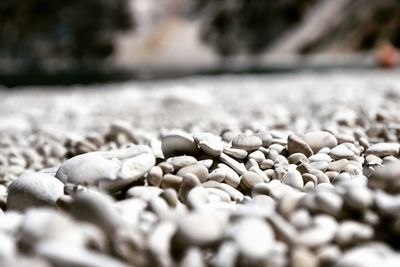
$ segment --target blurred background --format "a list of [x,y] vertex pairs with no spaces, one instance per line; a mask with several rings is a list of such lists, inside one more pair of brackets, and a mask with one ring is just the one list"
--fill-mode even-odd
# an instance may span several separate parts
[[196,73],[263,72],[300,70],[309,68],[318,69],[341,67],[372,68],[376,67],[393,68],[399,63],[400,31],[400,1],[396,0],[301,0],[253,1],[247,0],[84,0],[53,1],[49,0],[26,0],[22,3],[14,0],[1,0],[0,5],[0,84],[8,86],[35,84],[61,84],[93,82],[138,78],[143,79],[181,76]]

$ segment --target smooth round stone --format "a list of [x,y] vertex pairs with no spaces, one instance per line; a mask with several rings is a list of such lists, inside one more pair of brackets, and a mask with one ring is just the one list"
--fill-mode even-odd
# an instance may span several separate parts
[[139,198],[144,200],[147,201],[154,197],[155,197],[161,194],[163,191],[161,188],[152,186],[136,186],[129,189],[126,194],[126,198]]
[[166,161],[169,163],[173,166],[175,171],[177,171],[182,168],[187,166],[196,164],[197,163],[197,159],[191,156],[177,156],[175,157],[170,158]]
[[258,183],[263,183],[264,181],[262,177],[256,173],[252,172],[249,171],[244,173],[241,178],[241,182],[243,185],[243,187],[249,190],[252,190],[254,186]]
[[261,219],[255,218],[243,218],[230,229],[231,234],[233,239],[237,245],[239,250],[243,257],[249,260],[259,260],[267,258],[273,247],[275,242],[274,238],[274,233],[271,227]]
[[210,245],[215,243],[222,239],[224,234],[225,226],[225,220],[216,213],[203,211],[204,212],[194,212],[180,218],[178,222],[178,229],[176,235],[177,239],[181,242],[184,247],[189,246],[199,246],[201,247]]
[[200,148],[202,150],[209,155],[214,156],[218,156],[222,153],[223,149],[223,144],[220,137],[215,136],[214,134],[208,133],[197,133],[193,135],[195,140]]
[[300,153],[306,156],[307,157],[309,157],[314,154],[311,148],[307,143],[307,142],[297,136],[292,134],[288,136],[287,145],[288,151],[290,156],[291,155],[296,153]]
[[303,189],[304,183],[302,176],[300,172],[296,170],[294,170],[287,172],[282,178],[282,182],[287,185],[289,185],[295,188],[300,190]]
[[118,178],[133,180],[137,179],[144,176],[155,164],[155,158],[153,154],[145,153],[144,153],[137,156],[123,160],[121,164],[121,167],[118,173]]
[[159,166],[162,170],[164,174],[169,174],[174,172],[174,168],[173,165],[165,161],[160,163],[156,166]]
[[343,144],[341,144],[337,146],[333,148],[332,148],[329,154],[332,158],[337,159],[344,159],[342,158],[348,159],[352,159],[355,157],[355,153],[351,150],[345,145]]
[[235,148],[224,148],[223,151],[226,154],[237,159],[243,159],[247,157],[248,153],[246,150]]
[[234,159],[223,153],[222,153],[219,158],[221,162],[226,164],[227,165],[240,175],[247,171],[247,170],[243,163],[240,163]]
[[[339,257],[337,262],[335,266],[340,267],[369,267],[384,266],[388,266],[392,267],[399,266],[400,262],[397,256],[396,258],[393,254],[386,246],[382,248],[365,245],[359,246],[346,250],[341,257]],[[392,261],[392,264],[385,264],[390,261]]]
[[291,164],[300,164],[306,162],[308,162],[308,160],[306,156],[304,154],[300,153],[293,153],[295,154],[291,154],[288,158],[288,162]]
[[74,200],[70,208],[70,212],[72,216],[79,220],[89,222],[96,225],[102,229],[106,234],[111,234],[120,226],[121,222],[120,220],[121,218],[114,206],[113,200],[107,195],[97,192],[78,192],[73,198]]
[[197,176],[192,173],[186,173],[183,175],[183,179],[178,191],[178,195],[180,199],[184,202],[186,201],[186,198],[190,190],[197,186],[199,186],[201,183]]
[[123,149],[118,149],[106,151],[92,152],[100,155],[104,158],[107,159],[111,159],[115,158],[121,160],[122,160],[134,157],[144,153],[147,153],[152,154],[152,149],[149,147],[145,145],[133,145]]
[[315,254],[313,253],[309,250],[305,248],[299,247],[292,249],[291,256],[291,266],[294,267],[317,267],[318,265],[318,260]]
[[199,159],[198,164],[200,164],[204,166],[208,169],[210,169],[212,166],[214,162],[212,159],[203,159],[205,160],[200,160]]
[[315,199],[320,209],[325,212],[334,216],[338,215],[341,210],[343,205],[343,201],[341,197],[337,194],[333,192],[327,191],[318,191],[316,195]]
[[352,245],[357,243],[357,242],[369,240],[373,238],[374,232],[374,231],[371,226],[354,221],[343,221],[339,226],[336,235],[335,239],[337,244],[340,246]]
[[184,132],[179,130],[175,130],[170,132],[162,137],[162,150],[165,157],[169,157],[169,156],[185,154],[190,155],[196,155],[199,151],[197,144],[192,136]]
[[329,163],[327,169],[327,170],[332,171],[339,172],[348,164],[348,160],[346,159],[341,159]]
[[313,169],[322,171],[326,171],[328,167],[328,162],[324,161],[318,161],[310,163],[310,165]]
[[187,173],[191,173],[195,174],[202,183],[206,181],[207,181],[208,175],[208,169],[204,166],[200,164],[193,164],[195,165],[191,165],[181,168],[177,173],[177,175],[182,177]]
[[254,135],[244,135],[243,134],[236,136],[232,141],[232,148],[237,148],[242,149],[247,151],[251,151],[256,150],[260,147],[262,146],[262,140],[258,137]]
[[216,168],[218,169],[214,169],[208,176],[208,180],[217,181],[215,182],[220,182],[224,181],[224,180],[226,176],[227,171],[223,168]]
[[274,166],[274,162],[270,159],[266,159],[262,161],[260,165],[260,169],[264,170],[269,169],[270,169]]
[[321,161],[328,162],[328,163],[332,161],[332,159],[328,154],[324,153],[318,153],[313,155],[308,158],[309,162],[317,162]]
[[265,158],[265,154],[260,151],[255,151],[251,153],[248,156],[249,159],[253,159],[259,164],[261,164]]
[[306,229],[299,233],[296,243],[300,245],[312,248],[318,247],[328,243],[334,239],[337,229],[337,223],[332,217],[325,215],[318,215],[314,218],[314,222],[312,227]]
[[219,167],[225,170],[226,173],[225,176],[224,182],[233,187],[234,188],[238,187],[240,183],[241,178],[240,177],[233,169],[228,166],[224,164],[218,164],[218,168]]
[[20,177],[11,184],[8,189],[7,204],[7,209],[23,211],[29,208],[45,206],[55,206],[57,199],[64,195],[64,184],[53,176],[42,173],[33,173],[31,174],[27,174]]
[[377,156],[381,158],[387,156],[396,156],[400,153],[399,152],[400,145],[396,143],[378,143],[371,146],[366,150],[365,154],[368,155],[373,155]]
[[147,177],[148,184],[154,186],[160,186],[160,185],[162,181],[163,172],[161,168],[158,166],[153,166],[149,171]]
[[367,187],[361,186],[351,186],[353,187],[349,187],[344,195],[344,199],[346,203],[349,207],[360,210],[364,210],[368,208],[372,205],[374,200],[372,192]]
[[202,186],[206,188],[216,188],[220,189],[229,194],[232,200],[235,201],[242,202],[244,198],[244,196],[241,192],[230,185],[226,183],[221,183],[213,181],[208,181],[202,184]]
[[76,156],[68,160],[61,165],[56,174],[57,178],[64,183],[83,184],[97,184],[101,180],[115,180],[120,167],[120,164],[112,160],[106,159],[98,153],[94,152]]
[[297,230],[301,230],[305,229],[311,225],[312,223],[312,218],[308,211],[304,209],[300,209],[293,212],[290,217],[290,222]]
[[176,190],[178,190],[181,183],[183,179],[181,176],[170,174],[165,174],[163,177],[161,184],[161,188],[165,188],[164,189],[168,188],[172,188]]
[[309,145],[314,153],[318,153],[318,151],[325,147],[331,148],[336,147],[338,143],[336,138],[331,133],[324,131],[314,131],[306,133],[303,137],[303,140]]

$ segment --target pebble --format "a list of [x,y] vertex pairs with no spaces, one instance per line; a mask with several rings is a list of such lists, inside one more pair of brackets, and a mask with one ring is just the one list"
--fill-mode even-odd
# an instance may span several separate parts
[[223,153],[222,153],[219,158],[222,163],[224,163],[230,167],[237,173],[240,175],[241,175],[248,170],[244,167],[244,164],[240,163],[234,159]]
[[200,148],[202,150],[206,153],[211,156],[217,157],[218,156],[222,153],[224,146],[220,138],[210,133],[197,133],[193,135],[195,140]]
[[352,159],[355,157],[355,153],[351,150],[345,145],[343,144],[341,144],[331,149],[329,154],[332,158],[337,159]]
[[162,150],[165,157],[170,157],[170,156],[186,154],[189,155],[196,155],[199,150],[194,138],[190,135],[182,131],[178,130],[175,130],[170,132],[163,136],[161,141],[162,143]]
[[42,173],[32,173],[30,174],[26,174],[20,177],[11,184],[8,189],[7,202],[7,209],[12,210],[24,211],[29,208],[47,206],[55,206],[57,199],[64,195],[64,184],[53,176]]
[[102,156],[94,151],[90,153],[84,154],[76,156],[68,160],[60,166],[56,174],[57,178],[64,183],[68,183],[88,185],[98,184],[99,180],[116,180],[118,172],[120,168],[120,163],[113,160],[106,159]]
[[163,171],[159,166],[153,166],[149,171],[147,177],[146,176],[149,185],[158,187],[160,186],[162,181]]
[[400,145],[396,143],[378,143],[369,147],[365,152],[366,155],[374,155],[381,158],[388,156],[395,156],[399,155],[399,151]]
[[262,140],[258,137],[254,135],[241,135],[243,134],[236,136],[232,141],[232,148],[235,148],[242,149],[249,152],[249,151],[253,151],[258,149],[258,148],[262,146]]
[[173,166],[173,170],[176,171],[177,171],[182,168],[188,166],[193,165],[197,163],[197,159],[191,156],[175,156],[177,157],[172,157],[167,160],[167,162],[171,164]]
[[287,140],[287,144],[289,155],[295,154],[296,153],[300,153],[306,156],[307,157],[309,157],[314,154],[311,148],[307,143],[307,142],[297,136],[292,134],[291,136],[290,134]]
[[190,173],[195,174],[200,181],[202,183],[208,180],[208,170],[204,165],[198,164],[193,164],[195,165],[191,165],[181,168],[177,173],[177,175],[183,177],[185,174]]
[[254,186],[258,183],[263,183],[264,181],[262,177],[256,173],[248,171],[248,172],[243,173],[242,177],[241,178],[241,182],[243,186],[246,190],[252,190]]
[[224,148],[223,151],[226,154],[234,158],[239,159],[243,159],[247,157],[248,153],[246,150],[235,148]]
[[314,132],[309,132],[305,134],[304,133],[303,139],[311,148],[313,152],[314,153],[318,153],[318,151],[325,147],[331,148],[336,147],[338,143],[336,138],[331,133],[324,131],[312,131]]
[[282,178],[282,182],[295,188],[301,190],[303,189],[304,184],[302,176],[300,172],[296,170],[294,170],[286,173]]

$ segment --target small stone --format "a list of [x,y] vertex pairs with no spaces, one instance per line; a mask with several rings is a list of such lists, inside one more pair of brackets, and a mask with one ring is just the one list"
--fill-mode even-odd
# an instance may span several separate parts
[[139,198],[144,200],[145,201],[149,201],[150,199],[159,195],[164,191],[158,187],[150,186],[134,186],[128,190],[126,194],[126,198]]
[[175,172],[182,168],[187,166],[196,164],[197,163],[197,159],[191,156],[175,156],[177,157],[172,157],[167,160],[167,162],[171,164],[173,167]]
[[243,218],[231,227],[230,232],[233,239],[237,245],[240,252],[246,260],[255,261],[266,259],[271,251],[274,245],[274,233],[271,227],[262,220],[257,218]]
[[57,199],[64,195],[64,184],[53,176],[42,173],[34,173],[30,174],[27,174],[20,177],[9,186],[7,200],[7,209],[14,210],[23,211],[29,208],[45,206],[55,206]]
[[260,183],[264,182],[263,178],[259,175],[256,173],[248,171],[243,174],[241,178],[241,182],[244,188],[248,190],[252,190],[254,186],[258,183]]
[[363,224],[358,222],[352,221],[343,221],[339,226],[336,235],[335,239],[337,244],[340,246],[344,246],[353,245],[357,243],[363,241],[371,240],[374,234],[374,231],[371,226]]
[[312,131],[314,132],[310,132],[306,133],[303,137],[303,140],[309,145],[314,153],[318,153],[318,151],[325,147],[331,148],[336,147],[338,143],[336,138],[331,133],[324,131]]
[[222,153],[219,158],[222,163],[224,163],[230,167],[236,172],[240,175],[241,175],[248,170],[246,168],[242,163],[240,163],[234,159],[223,153]]
[[302,176],[300,172],[296,170],[294,170],[286,173],[282,178],[282,182],[295,188],[301,190],[303,189],[304,184]]
[[303,154],[307,157],[309,157],[314,154],[311,148],[307,143],[307,142],[297,136],[292,134],[293,135],[289,135],[287,143],[289,155],[291,155],[295,153],[299,153]]
[[344,199],[346,204],[350,207],[359,210],[365,210],[369,208],[373,203],[374,200],[373,195],[369,188],[364,186],[353,186],[349,187],[344,195]]
[[153,166],[149,171],[147,176],[147,180],[149,184],[150,185],[154,186],[159,187],[161,184],[163,173],[162,169],[158,166]]
[[176,191],[178,190],[181,183],[183,179],[181,176],[170,174],[165,174],[163,177],[161,184],[161,188],[165,188],[164,189],[168,188],[172,188],[176,190]]
[[191,173],[195,174],[200,181],[202,183],[206,181],[207,181],[208,175],[208,169],[204,166],[200,164],[193,164],[195,165],[191,165],[181,168],[177,173],[177,175],[182,177],[187,173]]
[[196,155],[199,150],[195,141],[192,136],[182,131],[178,130],[175,130],[170,132],[162,137],[162,150],[165,157],[170,157],[170,156],[186,154],[189,155]]
[[224,148],[223,151],[226,154],[237,159],[243,159],[247,157],[248,153],[246,150],[235,148]]
[[307,157],[304,154],[300,153],[293,153],[295,154],[291,154],[288,158],[289,163],[292,164],[300,164],[305,162],[309,162],[308,161]]
[[68,160],[61,165],[56,174],[57,178],[64,183],[83,184],[83,185],[90,184],[97,184],[101,180],[115,180],[120,167],[120,164],[112,160],[106,159],[102,156],[96,152],[88,153],[76,156]]
[[332,159],[328,154],[324,153],[318,153],[313,155],[308,158],[309,162],[319,162],[321,161],[328,162],[328,163],[332,161]]
[[144,153],[137,156],[123,160],[121,164],[121,167],[117,175],[119,179],[120,178],[132,181],[144,176],[155,164],[155,159],[154,155],[148,153]]
[[291,266],[294,267],[317,267],[318,265],[318,260],[316,256],[309,250],[305,248],[299,247],[293,249],[291,255]]
[[399,151],[400,145],[397,143],[379,143],[371,146],[366,150],[365,154],[368,155],[374,155],[379,157],[382,158],[386,156],[395,156],[399,155]]
[[318,191],[315,198],[316,202],[320,209],[326,213],[331,215],[336,216],[340,213],[341,210],[343,205],[343,201],[341,197],[337,194],[333,192],[327,191]]
[[337,229],[337,222],[331,217],[327,215],[317,215],[314,220],[313,226],[300,232],[297,238],[297,244],[311,248],[319,247],[326,244],[334,239]]
[[223,149],[223,144],[220,137],[215,136],[214,134],[208,133],[197,133],[193,135],[195,140],[200,148],[202,150],[209,155],[214,157],[218,156],[222,153]]
[[208,180],[217,181],[215,182],[220,182],[224,181],[224,180],[226,176],[227,171],[223,168],[216,168],[218,169],[214,169],[208,176]]
[[332,148],[329,154],[332,158],[337,159],[341,159],[345,158],[346,159],[352,159],[355,157],[355,153],[351,150],[345,145],[343,144],[341,144]]
[[327,170],[332,171],[340,172],[348,163],[348,160],[346,159],[341,159],[329,163],[327,169]]
[[248,151],[252,151],[256,150],[260,147],[262,146],[262,140],[258,137],[254,135],[241,135],[243,134],[236,136],[232,141],[232,147],[242,149]]

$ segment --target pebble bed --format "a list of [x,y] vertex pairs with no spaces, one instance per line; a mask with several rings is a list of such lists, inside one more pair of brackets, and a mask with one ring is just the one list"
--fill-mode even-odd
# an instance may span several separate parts
[[[359,91],[352,89],[342,98],[334,94],[335,88],[328,91],[334,101],[320,103],[310,100],[303,75],[293,80],[298,89],[295,94],[307,104],[301,108],[291,105],[290,97],[278,107],[274,104],[241,111],[247,115],[223,122],[217,114],[204,124],[189,120],[199,115],[182,114],[184,121],[179,121],[181,127],[164,128],[161,115],[151,123],[162,127],[144,131],[130,121],[105,120],[105,129],[92,128],[90,133],[60,134],[45,127],[32,126],[28,129],[0,132],[0,266],[61,267],[187,266],[192,267],[213,266],[217,267],[254,266],[283,267],[287,266],[306,267],[327,266],[350,267],[400,266],[400,112],[400,88],[392,87],[362,97],[370,100],[361,103],[358,98],[353,98],[350,106],[347,97],[355,97]],[[175,101],[166,98],[173,108],[163,107],[168,115],[192,104],[194,111],[210,107],[196,107],[195,102]],[[270,103],[282,100],[279,94],[264,89],[262,98],[271,97]],[[231,92],[238,104],[246,93],[242,91]],[[247,116],[256,116],[256,123],[248,123]],[[256,99],[255,91],[250,91],[248,98]],[[269,86],[278,82],[274,80],[263,84]],[[236,105],[231,114],[242,108]]]

